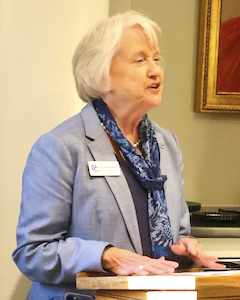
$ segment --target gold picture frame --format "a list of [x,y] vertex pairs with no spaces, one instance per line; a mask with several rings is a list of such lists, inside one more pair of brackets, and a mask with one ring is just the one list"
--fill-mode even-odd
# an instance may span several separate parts
[[[218,73],[219,59],[219,47],[221,24],[222,5],[224,0],[201,0],[200,5],[199,37],[198,53],[197,72],[196,93],[195,112],[218,113],[240,113],[240,91],[218,91],[217,87],[219,75]],[[240,76],[238,76],[239,82],[239,89],[240,87]]]

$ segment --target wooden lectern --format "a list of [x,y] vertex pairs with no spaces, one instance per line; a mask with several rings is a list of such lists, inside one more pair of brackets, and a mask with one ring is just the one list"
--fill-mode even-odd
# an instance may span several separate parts
[[76,285],[77,289],[82,290],[86,289],[91,290],[97,290],[96,300],[163,300],[167,299],[190,300],[202,299],[207,300],[213,299],[217,300],[230,299],[235,300],[240,299],[240,273],[228,275],[228,273],[221,272],[221,273],[214,272],[214,274],[209,275],[205,272],[196,274],[197,273],[175,273],[170,275],[126,276],[112,276],[107,274],[103,275],[98,273],[78,273],[76,280]]

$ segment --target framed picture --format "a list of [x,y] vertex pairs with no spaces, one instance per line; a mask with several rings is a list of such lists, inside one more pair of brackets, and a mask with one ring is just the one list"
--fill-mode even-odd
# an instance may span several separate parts
[[195,111],[209,113],[213,112],[220,113],[240,113],[240,0],[201,0],[200,5],[199,38],[196,91],[196,96]]

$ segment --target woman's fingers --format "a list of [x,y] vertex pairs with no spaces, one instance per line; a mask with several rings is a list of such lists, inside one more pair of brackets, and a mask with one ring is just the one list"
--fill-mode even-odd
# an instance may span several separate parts
[[152,259],[148,257],[137,254],[127,250],[112,247],[107,249],[103,252],[102,259],[102,265],[104,269],[108,269],[115,273],[119,275],[130,275],[134,274],[143,275],[151,274],[160,275],[164,273],[173,273],[178,266],[178,262],[168,261],[163,258],[157,259]]
[[178,255],[188,256],[190,254],[194,256],[199,255],[202,253],[203,253],[203,245],[199,243],[196,239],[190,238],[183,238],[179,240],[177,244],[172,245],[172,247],[171,248],[174,253]]
[[196,240],[197,239],[189,238],[181,238],[178,242],[177,244],[172,245],[171,249],[175,254],[180,255],[187,256],[194,261],[197,265],[208,267],[212,269],[221,270],[225,268],[225,265],[217,263],[218,258],[204,254],[204,252],[203,245]]
[[197,256],[202,254],[204,250],[203,247],[203,245],[196,240],[193,239],[193,242],[189,244],[187,248],[190,254],[193,255]]
[[180,255],[187,255],[188,253],[187,254],[187,249],[183,243],[179,243],[177,244],[173,244],[171,247],[171,249],[175,254]]
[[162,275],[162,273],[173,273],[175,270],[179,265],[177,262],[173,261],[169,261],[164,259],[165,258],[159,258],[161,259],[153,260],[148,268],[149,273],[156,274],[160,271]]
[[217,263],[218,258],[214,256],[211,256],[203,254],[202,255],[194,257],[192,257],[192,260],[199,265],[202,266],[217,270],[222,270],[226,268],[227,267],[223,264]]
[[102,265],[104,269],[107,269],[119,275],[130,275],[135,273],[138,274],[143,275],[148,274],[148,271],[143,268],[150,258],[146,257],[140,255],[127,250],[121,249],[115,247],[111,247],[105,249],[102,255]]
[[[164,256],[159,259],[151,259],[141,266],[141,269],[146,271],[151,274],[159,275],[165,273],[173,273],[175,270],[179,265],[177,262],[165,260]],[[138,274],[139,274],[139,272],[135,273]]]

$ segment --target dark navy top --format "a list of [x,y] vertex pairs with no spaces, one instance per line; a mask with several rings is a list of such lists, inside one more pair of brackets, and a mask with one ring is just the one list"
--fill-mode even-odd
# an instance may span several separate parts
[[117,156],[121,169],[127,181],[129,188],[131,192],[135,207],[140,234],[141,242],[142,242],[143,254],[147,256],[152,257],[152,252],[150,235],[148,215],[148,202],[147,189],[146,189],[141,185],[129,168],[127,162],[121,157]]

